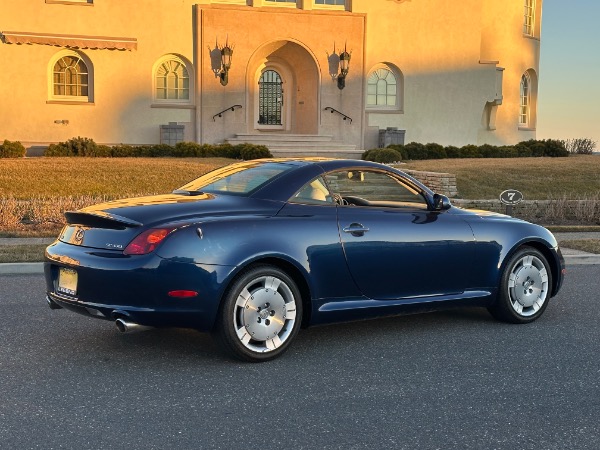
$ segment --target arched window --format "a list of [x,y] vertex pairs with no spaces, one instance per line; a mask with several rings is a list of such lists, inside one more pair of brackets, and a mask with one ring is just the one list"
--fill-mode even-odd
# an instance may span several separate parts
[[368,109],[383,109],[402,110],[402,105],[403,79],[402,74],[397,68],[393,68],[387,64],[380,64],[373,69],[367,80],[367,92],[366,105]]
[[535,10],[536,6],[535,4],[535,0],[524,0],[524,21],[523,34],[530,36],[534,36],[535,30]]
[[520,126],[529,127],[531,124],[531,80],[530,76],[527,72],[522,75],[520,87],[520,103],[519,124]]
[[167,55],[159,60],[155,65],[154,73],[155,89],[155,99],[160,102],[172,102],[179,103],[181,102],[188,103],[192,97],[191,92],[191,80],[189,66],[183,59],[175,55]]
[[66,50],[57,54],[51,62],[51,77],[50,98],[56,100],[79,101],[92,102],[92,66],[90,61],[82,54],[70,50]]

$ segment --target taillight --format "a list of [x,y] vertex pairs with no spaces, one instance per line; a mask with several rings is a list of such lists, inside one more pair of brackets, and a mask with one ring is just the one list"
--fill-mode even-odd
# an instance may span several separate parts
[[142,255],[147,254],[155,250],[155,249],[176,227],[167,227],[165,228],[158,228],[150,229],[140,234],[128,244],[123,253],[126,255]]

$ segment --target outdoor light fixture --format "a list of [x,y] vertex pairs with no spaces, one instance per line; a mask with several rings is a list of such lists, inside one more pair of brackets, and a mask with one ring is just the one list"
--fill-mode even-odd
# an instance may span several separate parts
[[337,85],[340,90],[344,89],[345,85],[345,80],[347,75],[349,71],[349,65],[351,57],[351,54],[347,52],[345,47],[343,52],[339,53],[340,63],[340,74],[337,78]]
[[345,44],[344,50],[337,55],[334,42],[334,50],[332,54],[328,56],[330,71],[330,75],[333,81],[337,81],[337,85],[340,90],[344,89],[346,76],[348,75],[351,55],[347,50]]
[[221,66],[215,74],[220,78],[220,83],[224,86],[228,84],[228,73],[230,69],[231,65],[233,51],[232,47],[229,46],[227,41],[224,47],[216,47],[220,50],[221,62]]

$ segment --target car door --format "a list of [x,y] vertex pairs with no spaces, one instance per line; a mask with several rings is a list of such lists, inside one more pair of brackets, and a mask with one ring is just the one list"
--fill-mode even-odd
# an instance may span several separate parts
[[474,256],[474,237],[469,225],[449,210],[441,211],[429,211],[423,195],[411,185],[394,174],[375,170],[343,170],[330,173],[326,177],[331,190],[338,199],[338,227],[349,270],[356,284],[365,296],[378,300],[435,296],[461,293],[468,288]]

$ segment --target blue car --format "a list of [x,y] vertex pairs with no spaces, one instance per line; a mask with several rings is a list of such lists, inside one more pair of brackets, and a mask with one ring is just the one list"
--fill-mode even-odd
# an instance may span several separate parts
[[527,323],[539,318],[562,285],[565,264],[555,238],[546,228],[503,215],[460,209],[413,178],[396,169],[369,161],[314,159],[270,159],[237,163],[215,170],[168,194],[112,201],[65,214],[68,223],[46,251],[45,274],[48,304],[54,309],[63,308],[100,319],[113,321],[121,332],[143,327],[186,327],[212,333],[227,353],[245,361],[265,361],[280,356],[290,345],[301,327],[459,306],[485,306],[496,319],[514,323]]

